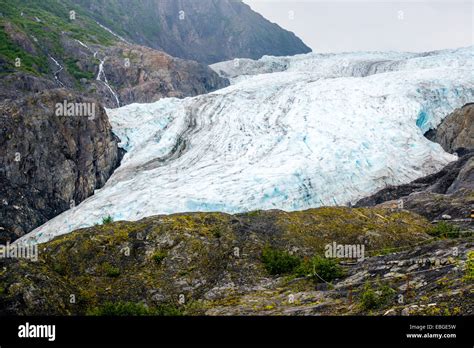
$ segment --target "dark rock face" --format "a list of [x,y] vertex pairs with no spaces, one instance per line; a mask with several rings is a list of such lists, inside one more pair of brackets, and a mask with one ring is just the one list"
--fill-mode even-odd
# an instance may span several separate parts
[[[112,132],[107,116],[102,106],[94,99],[86,98],[67,90],[46,90],[17,100],[3,100],[0,105],[0,244],[14,240],[93,194],[94,190],[103,186],[114,170],[119,164],[122,154],[117,145],[118,140]],[[56,116],[56,103],[88,103],[91,107],[95,105],[94,118],[79,115],[69,116]]]
[[430,140],[439,142],[447,152],[456,152],[460,156],[458,160],[448,165],[439,172],[416,180],[408,184],[383,189],[373,195],[359,201],[355,206],[395,205],[394,200],[402,199],[404,203],[404,208],[408,209],[433,220],[438,219],[447,214],[453,218],[464,219],[469,218],[471,209],[474,203],[474,104],[470,104],[456,110],[445,118],[437,129],[429,132],[427,136]]
[[32,75],[27,73],[21,72],[17,72],[0,77],[0,98],[3,99],[11,98],[14,99],[18,98],[25,94],[32,93],[37,93],[48,89],[52,89],[57,88],[57,85],[52,81],[44,77],[40,77]]
[[[120,43],[105,50],[104,55],[107,57],[104,64],[104,69],[108,81],[117,92],[121,105],[129,104],[134,102],[143,103],[150,103],[166,97],[172,97],[181,98],[203,94],[229,86],[228,80],[220,77],[208,67],[196,62],[172,57],[165,53],[141,46]],[[123,57],[128,58],[125,66]]]
[[435,131],[428,132],[427,137],[431,140],[440,144],[446,151],[451,153],[456,151],[461,148],[470,149],[474,149],[474,103],[470,103],[456,110],[445,118],[441,125]]
[[[420,192],[416,192],[408,196],[401,197],[404,202],[404,208],[424,216],[431,220],[439,220],[443,219],[443,215],[447,215],[454,219],[470,219],[470,212],[474,203],[474,196],[472,190],[459,190],[457,193],[444,195],[425,191]],[[467,224],[472,228],[473,224]]]
[[277,56],[307,53],[312,51],[298,37],[266,19],[239,0],[152,0],[132,1],[124,0],[112,1],[72,0],[77,4],[82,6],[95,19],[129,40],[136,43],[164,51],[176,57],[195,60],[203,63],[210,64],[235,58],[248,58],[257,59],[265,55],[273,55]]

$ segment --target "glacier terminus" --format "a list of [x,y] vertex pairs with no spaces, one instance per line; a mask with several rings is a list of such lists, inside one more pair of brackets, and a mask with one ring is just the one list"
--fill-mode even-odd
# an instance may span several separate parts
[[437,126],[448,113],[474,100],[473,47],[457,49],[423,53],[371,52],[328,54],[313,53],[291,57],[264,57],[259,60],[240,59],[213,65],[215,71],[231,80],[231,86],[212,93],[183,99],[167,98],[151,104],[134,104],[107,111],[114,132],[121,140],[121,145],[127,152],[118,168],[103,188],[77,206],[59,215],[20,239],[20,243],[46,242],[55,236],[98,223],[107,215],[116,220],[136,220],[153,215],[195,211],[219,211],[232,213],[263,209],[300,210],[321,206],[348,205],[389,185],[400,185],[437,171],[457,158],[423,136],[425,132]]

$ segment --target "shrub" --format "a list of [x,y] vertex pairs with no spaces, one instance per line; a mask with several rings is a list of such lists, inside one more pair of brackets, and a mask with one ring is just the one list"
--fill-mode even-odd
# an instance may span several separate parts
[[391,288],[387,285],[382,285],[379,280],[377,284],[377,288],[373,289],[369,281],[366,283],[362,292],[360,296],[360,303],[362,308],[366,310],[373,309],[381,308],[389,303],[393,300],[395,294],[395,290]]
[[220,230],[217,228],[213,230],[212,229],[212,233],[214,237],[214,238],[218,239],[221,238],[222,234]]
[[428,233],[432,236],[440,238],[458,238],[460,235],[460,227],[456,226],[443,221],[438,223],[429,230]]
[[66,273],[66,272],[65,268],[63,264],[59,263],[56,261],[53,265],[53,270],[59,274],[61,275],[65,275]]
[[265,267],[269,274],[274,275],[286,274],[291,273],[300,265],[301,261],[299,257],[292,255],[285,251],[276,250],[266,246],[262,252],[262,261]]
[[366,283],[366,284],[362,293],[361,294],[360,299],[362,308],[367,309],[374,309],[378,307],[379,305],[379,298],[375,291],[370,285],[370,283]]
[[152,255],[152,259],[153,259],[155,263],[160,264],[166,256],[167,256],[165,252],[157,251]]
[[111,265],[108,263],[104,263],[102,266],[103,272],[109,277],[118,277],[120,274],[120,269]]
[[330,259],[317,255],[312,258],[308,260],[303,261],[300,265],[296,271],[297,275],[302,276],[310,276],[317,282],[325,281],[328,282],[341,277],[344,275],[344,271],[335,259]]
[[102,224],[105,225],[113,223],[114,220],[113,219],[110,215],[107,216],[102,218]]
[[115,303],[107,302],[102,305],[94,308],[87,311],[87,315],[100,316],[177,316],[182,315],[181,311],[173,306],[169,305],[163,305],[153,308],[148,307],[142,303],[124,302],[119,302]]
[[470,251],[467,255],[466,268],[465,273],[466,271],[465,277],[464,275],[463,280],[468,281],[474,281],[474,251]]

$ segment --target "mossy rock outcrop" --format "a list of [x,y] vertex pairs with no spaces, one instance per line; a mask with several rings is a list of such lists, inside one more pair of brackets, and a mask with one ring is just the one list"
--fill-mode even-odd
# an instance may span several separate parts
[[[269,275],[262,261],[262,250],[267,247],[285,251],[304,260],[318,254],[323,255],[325,245],[334,242],[341,244],[364,244],[367,256],[392,248],[402,248],[429,241],[431,237],[427,233],[431,227],[426,219],[410,212],[386,209],[333,207],[314,209],[300,212],[262,211],[233,215],[218,213],[194,213],[149,217],[136,222],[118,222],[82,229],[39,245],[39,261],[1,259],[0,264],[0,314],[36,315],[41,314],[80,315],[103,312],[101,306],[119,303],[124,308],[149,308],[151,313],[212,314],[219,306],[237,305],[246,296],[269,296],[269,292],[276,291],[280,294],[299,289],[310,293],[318,287],[308,279],[291,280],[291,275],[282,277]],[[255,311],[268,310],[269,303],[261,308],[256,304]],[[174,310],[154,310],[165,306]]]

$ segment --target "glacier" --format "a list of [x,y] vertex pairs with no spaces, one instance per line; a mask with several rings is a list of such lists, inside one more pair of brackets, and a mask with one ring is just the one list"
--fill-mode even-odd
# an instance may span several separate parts
[[63,213],[19,239],[16,243],[38,243],[47,241],[58,235],[101,222],[102,218],[109,215],[116,220],[138,220],[146,216],[194,211],[219,211],[233,213],[262,209],[298,210],[327,205],[346,205],[390,185],[403,184],[437,171],[457,158],[423,136],[426,131],[437,126],[448,113],[474,99],[473,47],[424,53],[368,52],[333,54],[309,54],[290,57],[264,57],[259,60],[240,59],[213,65],[214,70],[231,80],[231,86],[209,94],[182,99],[168,98],[149,104],[133,104],[107,111],[113,130],[121,140],[120,144],[127,152],[118,168],[103,188],[77,206]]

